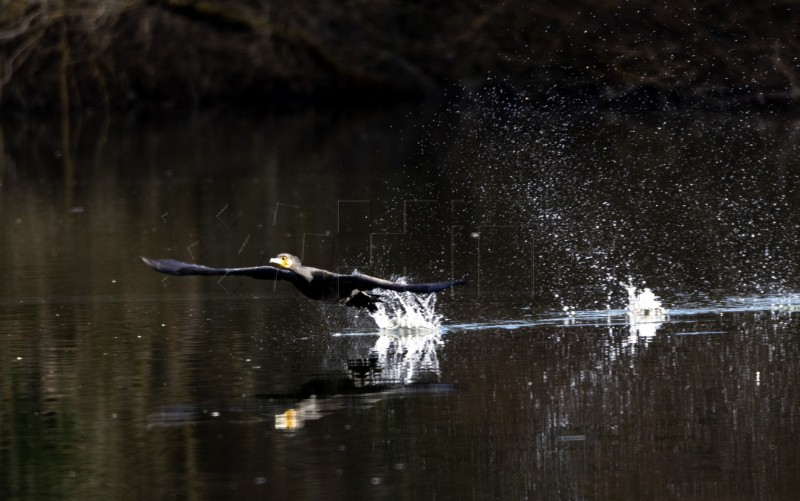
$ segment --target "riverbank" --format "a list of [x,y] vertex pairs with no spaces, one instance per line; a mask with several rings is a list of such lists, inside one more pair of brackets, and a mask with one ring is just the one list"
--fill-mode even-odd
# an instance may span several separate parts
[[210,0],[86,0],[77,4],[45,0],[33,3],[12,1],[0,14],[0,110],[111,110],[147,107],[203,107],[224,104],[271,107],[311,104],[388,102],[451,95],[501,85],[537,101],[563,95],[612,105],[655,106],[664,103],[709,103],[713,105],[795,105],[800,97],[796,56],[800,43],[790,2],[733,9],[718,1],[656,3],[612,1],[535,4],[509,2],[486,6],[476,2],[397,4],[382,0],[366,3],[218,1]]

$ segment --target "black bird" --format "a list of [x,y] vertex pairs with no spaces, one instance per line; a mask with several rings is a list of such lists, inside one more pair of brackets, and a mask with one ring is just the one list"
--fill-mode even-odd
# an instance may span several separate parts
[[143,261],[152,268],[162,273],[173,275],[239,275],[266,280],[284,280],[290,282],[306,296],[312,299],[333,302],[339,302],[351,307],[365,308],[373,312],[377,310],[376,303],[381,301],[380,296],[364,292],[374,289],[384,289],[399,292],[426,293],[435,293],[456,285],[466,284],[466,279],[429,283],[406,284],[385,280],[361,274],[339,274],[316,268],[303,266],[299,258],[288,253],[282,253],[270,260],[271,265],[239,268],[215,268],[169,259],[150,259],[142,257]]

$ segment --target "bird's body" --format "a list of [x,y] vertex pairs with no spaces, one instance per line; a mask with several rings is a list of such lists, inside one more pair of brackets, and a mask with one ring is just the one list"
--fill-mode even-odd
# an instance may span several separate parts
[[339,274],[313,267],[303,266],[297,257],[283,253],[271,259],[269,265],[240,268],[216,268],[168,259],[150,259],[142,257],[143,261],[152,268],[162,273],[173,275],[211,275],[234,276],[238,275],[267,280],[282,280],[290,282],[302,293],[311,299],[324,301],[341,302],[348,306],[367,309],[371,311],[376,311],[375,303],[380,301],[380,297],[364,292],[374,289],[382,289],[400,292],[425,293],[435,293],[456,285],[466,284],[466,280],[462,279],[440,282],[416,284],[405,284],[360,274]]

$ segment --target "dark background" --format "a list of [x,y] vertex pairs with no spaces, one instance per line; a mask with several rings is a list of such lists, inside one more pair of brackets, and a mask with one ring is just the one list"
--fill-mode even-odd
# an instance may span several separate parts
[[458,94],[500,85],[539,101],[563,95],[588,101],[635,107],[699,101],[716,106],[796,103],[799,94],[797,84],[798,32],[794,2],[742,3],[712,0],[659,2],[649,1],[488,2],[466,1],[312,1],[304,2],[189,0],[135,0],[31,1],[10,0],[0,10],[0,108],[7,110],[109,109],[146,107],[194,107],[234,102],[251,106],[390,102],[403,99]]

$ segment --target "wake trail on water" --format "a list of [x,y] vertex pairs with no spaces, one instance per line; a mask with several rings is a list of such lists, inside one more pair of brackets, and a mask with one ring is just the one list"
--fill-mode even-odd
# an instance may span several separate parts
[[[564,311],[538,314],[524,318],[498,319],[476,322],[445,324],[443,316],[436,311],[437,295],[387,291],[381,294],[381,302],[377,304],[377,311],[368,313],[380,331],[406,332],[406,336],[413,335],[415,330],[434,332],[441,334],[462,331],[497,329],[508,330],[544,326],[578,327],[582,326],[615,325],[643,326],[674,321],[684,321],[688,318],[711,314],[725,314],[769,311],[775,313],[782,313],[800,311],[800,293],[775,295],[740,297],[730,297],[708,302],[691,302],[674,304],[668,309],[650,288],[638,289],[629,278],[628,283],[619,282],[627,293],[627,303],[623,308],[598,310],[583,310],[571,308]],[[378,331],[364,332],[343,332],[334,334],[338,336],[377,335]],[[404,277],[397,280],[404,283]]]
[[567,311],[541,314],[524,319],[500,319],[483,322],[452,324],[441,326],[444,333],[462,331],[497,329],[513,330],[524,328],[547,326],[578,327],[583,326],[613,325],[645,326],[649,324],[658,325],[671,322],[679,322],[706,315],[718,315],[757,312],[769,312],[775,315],[800,312],[800,294],[794,293],[775,295],[738,297],[734,296],[706,303],[692,302],[674,305],[667,309],[653,292],[647,288],[640,290],[629,284],[621,284],[628,291],[628,302],[625,308],[600,310],[579,310],[571,309]]

